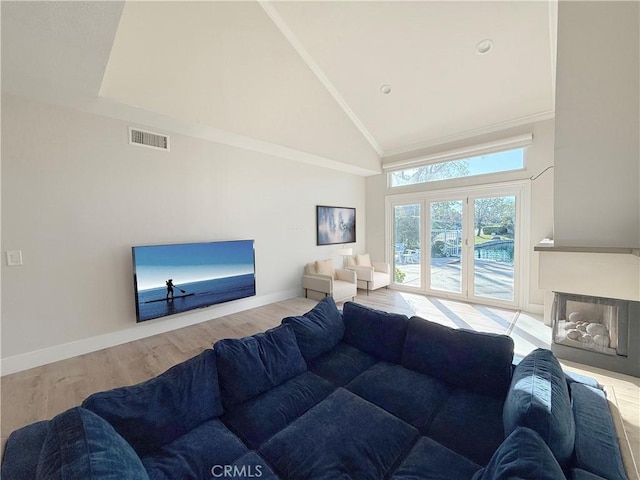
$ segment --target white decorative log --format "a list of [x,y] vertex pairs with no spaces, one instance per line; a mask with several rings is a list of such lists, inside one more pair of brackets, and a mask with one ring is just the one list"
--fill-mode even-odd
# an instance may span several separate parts
[[574,322],[580,322],[585,320],[584,315],[580,312],[571,312],[568,317],[569,321]]
[[610,340],[608,335],[595,335],[593,338],[594,344],[601,347],[606,347],[610,344],[609,343]]
[[586,331],[590,334],[594,336],[599,335],[606,335],[608,334],[607,330],[605,326],[599,323],[591,323],[586,327]]
[[567,335],[566,333],[567,338],[574,340],[579,340],[583,335],[584,334],[580,331],[576,329],[574,329],[567,331]]

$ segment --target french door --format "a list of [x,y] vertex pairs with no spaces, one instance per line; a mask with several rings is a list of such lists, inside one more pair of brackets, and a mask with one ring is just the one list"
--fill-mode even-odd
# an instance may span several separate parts
[[524,184],[510,184],[490,187],[478,187],[425,193],[408,197],[389,197],[393,242],[393,260],[395,276],[395,286],[405,289],[417,290],[437,296],[456,298],[482,303],[519,306],[521,233],[523,193]]

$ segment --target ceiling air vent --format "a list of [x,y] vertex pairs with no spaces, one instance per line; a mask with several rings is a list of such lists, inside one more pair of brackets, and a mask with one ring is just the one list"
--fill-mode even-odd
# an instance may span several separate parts
[[129,127],[129,143],[132,144],[168,151],[169,149],[169,136],[155,133]]

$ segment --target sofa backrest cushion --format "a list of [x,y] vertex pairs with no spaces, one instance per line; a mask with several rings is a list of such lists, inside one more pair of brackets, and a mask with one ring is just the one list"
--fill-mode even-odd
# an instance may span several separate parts
[[252,336],[239,339],[226,339],[216,342],[213,349],[216,353],[222,399],[225,408],[231,408],[252,398],[306,371],[306,364],[298,347],[293,329],[289,324],[280,326]]
[[83,407],[96,413],[109,422],[122,437],[129,442],[140,456],[153,451],[171,442],[207,420],[220,416],[223,412],[218,382],[215,353],[210,349],[171,368],[162,374],[145,382],[131,386],[93,394],[82,403]]
[[408,317],[401,314],[389,313],[374,309],[352,302],[346,302],[343,307],[343,315],[345,326],[344,342],[380,359],[398,364],[401,358],[402,350],[407,328]]
[[93,480],[121,478],[131,480],[150,480],[140,459],[131,446],[116,432],[112,426],[99,416],[81,407],[75,407],[60,414],[52,420],[40,454],[35,480]]
[[503,422],[506,436],[520,426],[529,428],[537,432],[549,447],[560,464],[564,467],[571,457],[574,449],[575,424],[566,380],[559,362],[549,349],[537,349],[528,355],[516,366],[503,410]]
[[535,431],[518,426],[506,439],[496,451],[486,467],[475,474],[471,480],[509,480],[513,479],[530,480],[567,480],[562,469],[545,443]]
[[575,466],[610,480],[625,480],[626,476],[612,416],[610,412],[608,402],[603,391],[594,387],[578,383],[571,383],[570,387],[572,408],[575,422]]
[[402,365],[407,368],[437,378],[448,384],[478,393],[504,398],[509,387],[511,378],[514,344],[512,339],[505,335],[490,334],[451,328],[414,316],[409,321],[402,357]]
[[332,297],[325,297],[311,310],[303,315],[284,318],[282,323],[290,325],[294,332],[298,346],[304,359],[308,362],[332,349],[342,338],[345,330],[342,314],[338,309]]

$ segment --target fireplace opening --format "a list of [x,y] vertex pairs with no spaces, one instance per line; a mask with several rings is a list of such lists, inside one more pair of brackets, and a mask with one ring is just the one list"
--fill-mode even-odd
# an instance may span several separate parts
[[640,303],[630,301],[558,292],[554,292],[554,299],[552,311],[552,350],[558,357],[640,377],[640,347],[638,340],[638,324],[640,320]]
[[554,342],[588,350],[592,350],[609,355],[618,355],[627,356],[628,334],[628,325],[619,325],[619,308],[609,300],[595,297],[573,296],[565,294],[557,294],[557,311],[554,329]]

